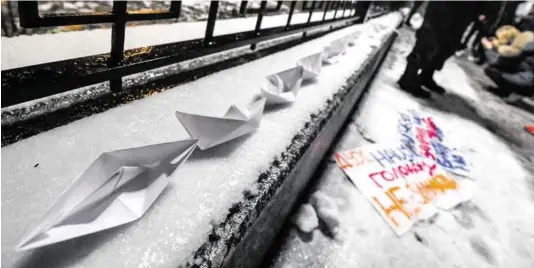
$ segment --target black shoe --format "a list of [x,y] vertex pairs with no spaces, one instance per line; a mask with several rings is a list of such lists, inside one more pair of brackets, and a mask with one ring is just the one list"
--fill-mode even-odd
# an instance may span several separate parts
[[430,90],[439,94],[443,94],[447,91],[444,88],[437,84],[434,80],[430,78],[431,79],[423,79],[422,82],[422,86],[423,86],[429,90]]
[[426,99],[431,97],[431,96],[430,92],[426,91],[421,88],[421,86],[416,83],[411,82],[413,83],[408,82],[408,80],[402,77],[401,78],[397,83],[401,89],[407,92],[416,97]]

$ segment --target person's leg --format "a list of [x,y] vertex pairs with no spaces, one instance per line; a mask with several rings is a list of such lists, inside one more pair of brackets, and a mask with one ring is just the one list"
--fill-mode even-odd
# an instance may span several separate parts
[[436,83],[433,76],[436,70],[441,70],[445,62],[449,57],[453,55],[456,48],[453,44],[440,44],[437,53],[432,57],[430,59],[427,64],[423,67],[420,75],[421,79],[421,85],[425,88],[431,91],[441,94],[445,93],[445,89]]
[[472,22],[468,27],[468,31],[466,36],[461,43],[461,44],[460,48],[463,49],[467,48],[467,44],[468,45],[471,38],[477,31],[476,22]]
[[494,81],[498,88],[493,90],[493,94],[494,93],[502,97],[508,96],[513,92],[520,94],[518,95],[530,96],[534,96],[534,75],[531,71],[527,71],[512,73],[506,73],[492,67],[489,67],[484,70],[487,76]]
[[421,88],[421,79],[418,74],[420,69],[419,59],[420,55],[418,55],[419,52],[417,47],[415,47],[407,58],[407,62],[406,69],[401,77],[397,82],[400,88],[409,93],[417,97],[426,98],[430,97],[430,93],[426,91]]
[[492,67],[488,67],[484,69],[485,74],[497,85],[497,88],[490,89],[490,91],[500,97],[507,97],[509,96],[511,92],[509,89],[509,87],[502,77],[502,73],[497,69]]
[[407,62],[404,72],[397,83],[401,89],[417,97],[422,98],[430,98],[430,93],[421,88],[421,78],[419,75],[419,71],[421,68],[421,47],[418,46],[418,42],[421,40],[418,40],[409,56],[406,58]]
[[511,90],[521,95],[528,96],[534,96],[534,73],[531,71],[520,71],[522,72],[508,73],[502,73],[502,78],[505,82],[510,84],[512,86]]
[[472,54],[478,59],[474,62],[479,65],[483,64],[487,60],[484,49],[480,42],[480,41],[475,40],[475,42],[472,48]]
[[435,72],[435,68],[428,68],[424,70],[423,70],[420,75],[421,79],[421,85],[425,87],[427,89],[437,93],[442,94],[446,92],[444,88],[439,85],[434,81],[433,76]]

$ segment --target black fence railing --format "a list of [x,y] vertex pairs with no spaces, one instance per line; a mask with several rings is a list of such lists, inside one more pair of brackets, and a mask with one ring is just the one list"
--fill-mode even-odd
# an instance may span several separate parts
[[[291,20],[298,2],[291,2],[286,25],[267,29],[260,28],[267,4],[262,0],[258,13],[255,30],[214,37],[214,31],[219,5],[219,1],[211,1],[204,38],[126,50],[124,46],[126,23],[132,21],[168,19],[180,17],[181,1],[172,1],[169,10],[139,13],[127,11],[127,1],[114,1],[112,12],[106,13],[74,14],[39,14],[37,1],[22,1],[18,3],[19,9],[20,23],[22,27],[40,27],[103,23],[112,23],[111,53],[90,56],[42,64],[2,71],[2,97],[1,106],[5,107],[36,99],[103,82],[110,81],[110,91],[120,91],[122,87],[122,77],[200,57],[245,45],[251,45],[251,49],[255,49],[255,45],[260,42],[301,32],[305,35],[307,31],[330,26],[330,30],[362,21],[371,3],[367,1],[311,1],[307,23],[291,24]],[[325,12],[321,21],[311,21],[312,13],[318,11]],[[326,20],[326,14],[330,11],[335,13],[332,18]],[[303,1],[301,5],[308,5]]]

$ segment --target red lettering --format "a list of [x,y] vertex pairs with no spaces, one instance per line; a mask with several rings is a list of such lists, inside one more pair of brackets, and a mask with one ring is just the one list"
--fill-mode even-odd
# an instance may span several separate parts
[[427,127],[427,133],[429,138],[433,138],[437,137],[437,128],[434,122],[433,121],[432,117],[428,117],[428,118],[422,120],[426,123]]
[[435,163],[433,164],[432,164],[428,166],[429,168],[429,174],[430,176],[434,176],[435,171],[437,167]]
[[361,150],[357,150],[359,151],[351,151],[344,153],[337,153],[335,154],[335,158],[338,163],[342,169],[351,168],[357,166],[359,166],[365,163],[370,161],[364,154]]
[[410,164],[405,165],[407,166],[399,166],[398,169],[400,173],[404,176],[406,176],[410,174],[411,173],[409,167]]
[[382,186],[375,180],[374,176],[378,175],[379,173],[383,178],[383,174],[382,173],[386,172],[384,171],[379,171],[381,172],[377,172],[369,174],[369,177],[375,184],[377,186],[380,188],[382,188]]
[[336,153],[335,156],[335,158],[338,164],[341,168],[342,169],[351,168],[353,167],[349,162],[347,159],[345,159],[341,153]]

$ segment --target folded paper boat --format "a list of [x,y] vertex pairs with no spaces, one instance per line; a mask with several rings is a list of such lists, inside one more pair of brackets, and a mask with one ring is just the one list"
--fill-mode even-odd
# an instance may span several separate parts
[[142,217],[168,184],[170,179],[169,175],[181,165],[187,159],[197,146],[197,139],[179,141],[102,153],[60,197],[34,229],[24,236],[15,249],[20,250],[26,250],[40,247],[97,232],[134,221]]
[[265,104],[265,97],[251,104],[248,108],[235,105],[230,107],[223,117],[213,117],[193,114],[177,111],[176,116],[181,123],[192,138],[199,140],[198,145],[201,151],[218,145],[246,134],[253,132],[259,127]]
[[320,75],[322,68],[322,53],[320,52],[305,57],[298,60],[297,62],[297,66],[301,66],[303,69],[303,80],[309,80],[314,79],[318,76]]
[[278,73],[267,76],[264,83],[261,87],[262,94],[266,97],[266,104],[280,104],[293,102],[295,101],[303,79],[303,75],[304,71],[302,66],[297,66]]
[[342,38],[343,42],[347,45],[345,46],[351,47],[355,45],[356,37],[352,35],[348,35],[348,36]]
[[328,45],[328,46],[324,48],[323,53],[323,58],[322,56],[323,63],[332,64],[336,62],[339,57],[345,53],[347,44],[343,38],[342,38],[335,40]]

